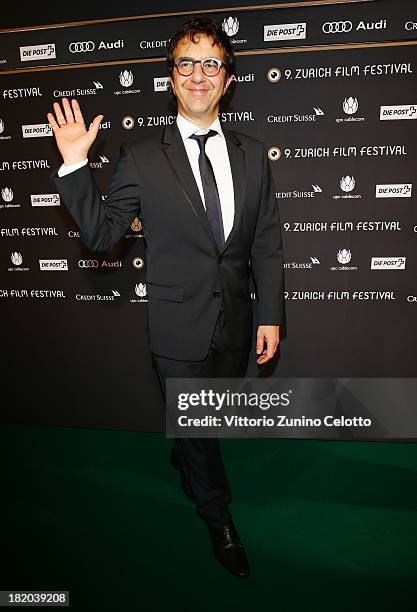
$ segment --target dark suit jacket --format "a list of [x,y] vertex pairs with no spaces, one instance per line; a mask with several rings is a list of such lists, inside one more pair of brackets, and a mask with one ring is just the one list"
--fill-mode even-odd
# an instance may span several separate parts
[[179,130],[175,124],[165,128],[162,137],[155,135],[121,146],[120,156],[105,201],[101,196],[88,164],[66,176],[59,178],[56,170],[51,176],[63,200],[79,227],[82,241],[93,251],[109,251],[123,235],[135,216],[141,219],[147,246],[147,261],[148,325],[151,351],[173,359],[202,360],[207,354],[222,299],[230,349],[235,349],[250,345],[252,334],[252,312],[248,281],[251,265],[257,289],[259,324],[282,324],[284,315],[283,292],[283,256],[279,214],[265,145],[253,138],[224,128],[231,165],[235,197],[234,225],[220,253],[217,246],[199,192]]

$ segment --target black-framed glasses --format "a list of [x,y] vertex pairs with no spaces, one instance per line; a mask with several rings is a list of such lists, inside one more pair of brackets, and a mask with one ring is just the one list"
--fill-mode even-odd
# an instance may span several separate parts
[[200,60],[196,60],[192,58],[188,57],[181,57],[173,61],[180,75],[185,76],[190,76],[194,71],[196,63],[200,63],[202,70],[205,75],[210,77],[215,76],[219,73],[221,67],[225,65],[224,62],[217,58],[213,58],[211,57]]

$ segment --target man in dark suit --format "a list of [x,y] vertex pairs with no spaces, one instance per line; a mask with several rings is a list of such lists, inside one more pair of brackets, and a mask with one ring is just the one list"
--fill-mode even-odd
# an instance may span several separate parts
[[[88,162],[88,151],[96,137],[102,115],[96,116],[88,132],[77,100],[62,99],[62,105],[54,103],[55,115],[48,112],[48,120],[54,132],[64,163],[52,176],[59,192],[78,225],[83,242],[93,251],[108,251],[121,238],[134,217],[141,218],[147,249],[148,326],[151,350],[163,389],[167,377],[241,377],[245,376],[252,335],[252,314],[248,279],[252,268],[258,296],[257,363],[263,364],[273,357],[279,342],[279,327],[283,320],[283,259],[279,215],[265,146],[255,139],[222,127],[219,120],[219,102],[235,78],[234,57],[230,41],[218,23],[205,17],[197,17],[185,23],[170,40],[167,56],[171,87],[178,104],[177,122],[165,128],[162,134],[149,136],[121,147],[120,157],[104,202],[94,180]],[[183,491],[195,502],[198,515],[206,522],[216,559],[235,576],[248,576],[250,566],[230,513],[231,493],[217,438],[176,438],[171,453],[171,463],[180,472]]]

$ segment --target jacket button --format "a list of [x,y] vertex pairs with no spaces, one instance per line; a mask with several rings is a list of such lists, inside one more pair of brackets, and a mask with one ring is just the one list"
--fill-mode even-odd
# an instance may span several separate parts
[[219,255],[218,259],[218,263],[222,263],[223,256],[221,255]]
[[213,297],[220,297],[221,295],[222,294],[218,291],[214,291],[213,293]]

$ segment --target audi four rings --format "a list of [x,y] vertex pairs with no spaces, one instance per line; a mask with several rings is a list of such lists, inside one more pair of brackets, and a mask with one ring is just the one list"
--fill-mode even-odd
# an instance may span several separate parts
[[352,21],[339,21],[337,22],[328,22],[324,23],[322,27],[322,31],[327,34],[334,33],[346,32],[346,33],[351,31],[353,27]]
[[90,52],[94,50],[95,48],[95,43],[92,41],[83,41],[81,42],[74,42],[70,43],[69,47],[69,51],[72,53]]
[[96,268],[100,265],[99,264],[98,260],[79,260],[78,262],[78,266],[81,268]]

